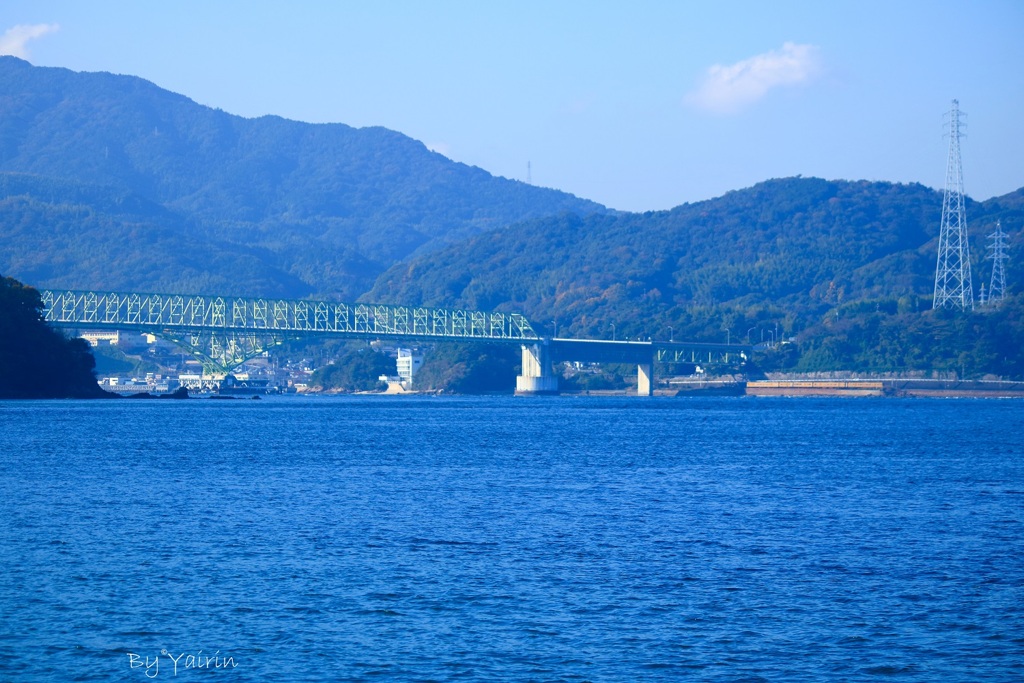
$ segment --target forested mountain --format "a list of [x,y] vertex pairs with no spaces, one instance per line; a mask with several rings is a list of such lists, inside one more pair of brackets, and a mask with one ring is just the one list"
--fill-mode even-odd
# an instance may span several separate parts
[[[934,281],[936,246],[943,196],[923,186],[792,178],[770,181],[708,201],[684,205],[668,211],[612,216],[562,216],[534,221],[471,238],[463,244],[392,267],[366,297],[375,301],[411,301],[489,309],[506,305],[537,319],[558,317],[563,331],[597,336],[616,322],[623,336],[667,335],[667,325],[685,326],[686,311],[735,309],[755,312],[764,320],[811,319],[838,305],[858,300],[909,297],[930,297]],[[967,212],[972,225],[985,227],[1001,214],[1012,244],[1018,243],[1022,213],[1019,194],[982,204],[968,201]],[[984,227],[976,228],[973,258],[978,273],[984,270]],[[718,321],[712,331],[721,329],[724,342],[726,321]]]
[[[351,299],[369,288],[376,276],[394,262],[480,232],[524,220],[567,211],[580,214],[606,211],[602,206],[564,193],[495,177],[478,168],[455,163],[402,134],[381,128],[356,129],[342,124],[309,124],[268,116],[249,120],[203,106],[135,77],[38,67],[13,57],[0,57],[0,173],[0,239],[12,242],[0,255],[0,270],[41,286],[194,290],[198,287],[230,287],[226,293],[337,296]],[[60,265],[47,268],[40,250],[9,235],[13,225],[63,247],[54,257]],[[106,267],[106,263],[126,263],[132,267]]]
[[42,302],[38,291],[13,279],[0,276],[0,398],[90,398],[108,395],[98,386],[94,372],[95,362],[88,343],[82,339],[66,339],[62,334],[45,323],[42,314]]
[[[468,239],[465,243],[397,265],[382,276],[366,300],[521,310],[549,335],[557,321],[559,335],[630,338],[685,338],[720,342],[798,340],[801,350],[786,362],[810,369],[850,369],[897,370],[923,367],[944,359],[949,368],[963,364],[949,355],[954,346],[959,354],[978,340],[953,336],[931,309],[942,194],[918,185],[793,178],[770,181],[708,201],[684,205],[669,211],[622,215],[562,216],[533,221]],[[986,259],[986,238],[999,218],[1009,237],[1008,291],[1020,292],[1024,190],[982,203],[967,201],[975,290],[988,281],[992,266]],[[1003,374],[1024,372],[1021,356],[1024,328],[1016,296],[1004,306],[1018,322],[1000,334],[1011,362]],[[839,334],[848,340],[844,351],[821,352],[823,338]],[[878,350],[878,334],[899,335],[911,335],[885,353]],[[980,312],[976,335],[989,345],[996,342],[996,333],[986,327],[989,320]],[[871,315],[929,315],[927,320],[870,321]],[[946,338],[949,347],[929,341],[929,336]]]
[[208,237],[184,216],[128,191],[24,174],[0,173],[0,233],[4,248],[0,250],[0,267],[35,285],[157,292],[258,292],[275,296],[291,295],[309,285],[272,264],[264,251]]

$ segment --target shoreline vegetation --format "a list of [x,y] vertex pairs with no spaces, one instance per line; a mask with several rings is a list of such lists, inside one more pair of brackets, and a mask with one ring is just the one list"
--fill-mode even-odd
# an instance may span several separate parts
[[98,385],[95,374],[95,361],[88,342],[80,338],[70,339],[45,323],[41,297],[37,290],[9,277],[0,277],[0,398],[28,399],[37,398],[105,398],[114,397]]

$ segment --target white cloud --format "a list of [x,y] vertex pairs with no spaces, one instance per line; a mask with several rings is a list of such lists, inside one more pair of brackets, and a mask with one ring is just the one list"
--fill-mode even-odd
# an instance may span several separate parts
[[26,59],[28,58],[28,51],[26,45],[29,41],[59,30],[59,24],[36,24],[34,25],[17,25],[7,30],[0,39],[0,55],[10,55]]
[[731,65],[714,65],[709,68],[700,87],[685,98],[692,105],[717,113],[733,113],[762,98],[773,88],[798,85],[812,81],[821,71],[819,48],[813,45],[804,45],[785,42],[780,50],[773,50],[741,61]]

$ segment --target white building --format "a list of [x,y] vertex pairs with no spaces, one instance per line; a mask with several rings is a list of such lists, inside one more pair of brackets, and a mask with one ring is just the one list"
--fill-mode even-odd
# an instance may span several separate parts
[[102,343],[110,345],[118,345],[120,342],[120,331],[85,331],[80,333],[80,337],[89,342],[92,346],[97,347]]
[[411,349],[397,349],[397,357],[396,361],[397,367],[397,373],[406,388],[412,386],[414,376],[423,363],[423,357],[420,355],[414,355]]

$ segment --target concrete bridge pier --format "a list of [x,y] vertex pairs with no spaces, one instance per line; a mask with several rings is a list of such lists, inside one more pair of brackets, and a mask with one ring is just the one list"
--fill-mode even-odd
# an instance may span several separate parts
[[638,364],[638,396],[653,396],[653,385],[654,369],[653,362]]
[[558,384],[557,377],[552,371],[550,348],[547,340],[543,340],[535,344],[522,345],[522,374],[517,377],[515,394],[520,396],[541,395],[556,395],[558,391]]

